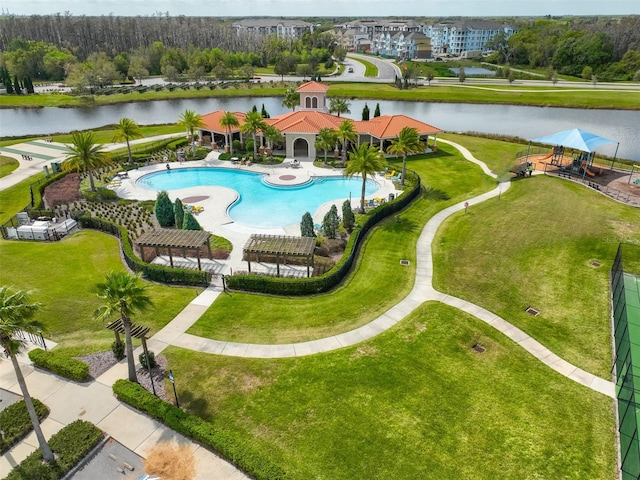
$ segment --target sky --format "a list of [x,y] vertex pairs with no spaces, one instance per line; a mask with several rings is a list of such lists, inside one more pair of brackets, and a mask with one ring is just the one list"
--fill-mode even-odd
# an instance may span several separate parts
[[146,16],[167,12],[171,15],[236,17],[267,16],[307,17],[311,16],[370,17],[375,16],[440,17],[455,16],[470,17],[586,15],[640,15],[640,0],[402,0],[398,1],[388,0],[151,0],[17,0],[0,0],[0,8],[4,14],[27,15],[37,14],[42,15],[68,12],[74,15],[87,15]]

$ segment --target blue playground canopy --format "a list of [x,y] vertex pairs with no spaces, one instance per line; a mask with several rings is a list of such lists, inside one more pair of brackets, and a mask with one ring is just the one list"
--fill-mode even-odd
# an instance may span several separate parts
[[547,136],[536,138],[530,141],[539,143],[557,145],[572,148],[586,152],[593,152],[598,146],[613,143],[619,143],[619,142],[599,136],[595,134],[578,129],[569,130],[560,132]]

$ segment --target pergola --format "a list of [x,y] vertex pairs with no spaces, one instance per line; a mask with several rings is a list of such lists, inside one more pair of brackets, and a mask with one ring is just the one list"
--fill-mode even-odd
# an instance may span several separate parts
[[173,251],[177,250],[181,251],[183,257],[187,258],[187,250],[191,249],[196,251],[198,263],[198,269],[202,271],[201,264],[201,248],[207,246],[207,257],[210,258],[211,254],[211,249],[209,241],[210,233],[205,231],[197,230],[156,229],[140,236],[136,241],[140,251],[141,260],[145,261],[145,247],[151,247],[155,249],[156,256],[159,256],[159,252],[160,248],[167,248],[171,267],[174,267],[173,262]]
[[253,234],[247,242],[243,250],[248,262],[248,271],[251,272],[251,254],[255,254],[259,263],[261,255],[275,256],[276,260],[277,276],[280,276],[280,269],[281,257],[285,260],[289,257],[305,257],[307,260],[307,276],[310,277],[310,268],[313,264],[313,256],[315,249],[316,239],[311,237],[300,237],[258,234]]

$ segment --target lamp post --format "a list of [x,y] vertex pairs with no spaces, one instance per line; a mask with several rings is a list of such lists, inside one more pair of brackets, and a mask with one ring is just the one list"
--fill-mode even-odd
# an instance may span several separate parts
[[168,376],[169,379],[172,384],[176,405],[179,409],[179,404],[175,386],[174,376],[172,372],[172,370],[170,370]]

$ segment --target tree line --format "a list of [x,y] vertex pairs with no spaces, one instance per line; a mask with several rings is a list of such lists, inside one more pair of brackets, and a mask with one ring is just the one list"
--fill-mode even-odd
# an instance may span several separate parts
[[496,51],[492,59],[500,63],[515,66],[543,69],[561,74],[592,79],[592,76],[603,81],[628,80],[640,80],[640,15],[618,18],[583,17],[572,19],[543,19],[532,21],[520,26],[517,32],[507,39],[504,34],[499,34],[486,45]]

